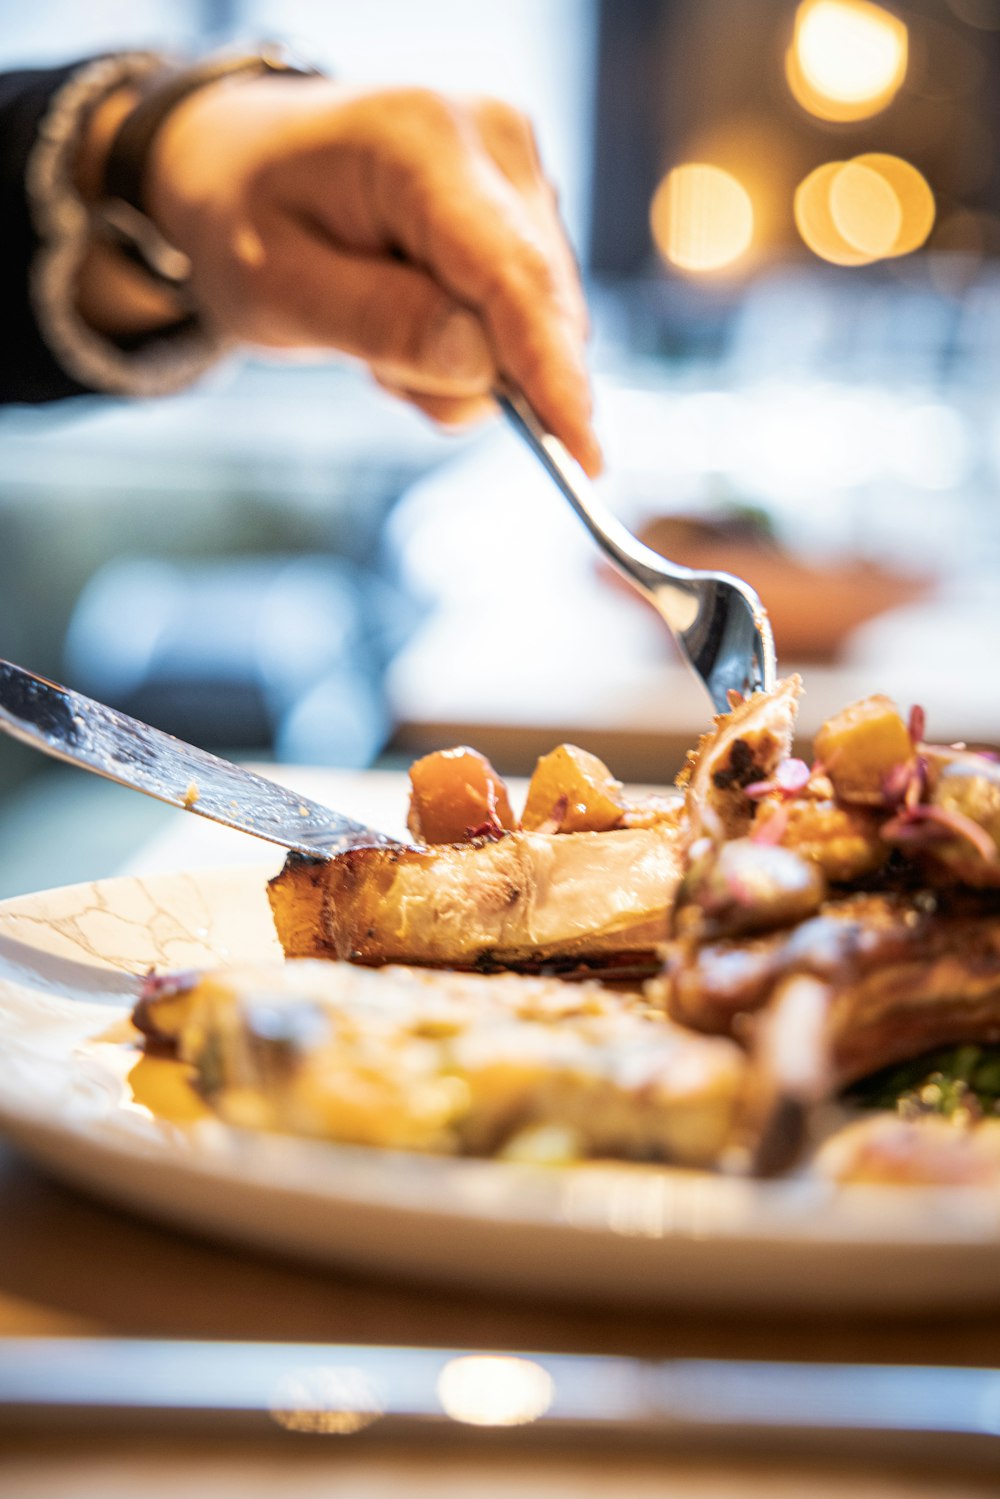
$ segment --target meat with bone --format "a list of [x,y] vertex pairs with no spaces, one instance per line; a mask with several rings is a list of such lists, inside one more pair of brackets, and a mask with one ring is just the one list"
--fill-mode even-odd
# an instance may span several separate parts
[[[810,1109],[854,1080],[943,1045],[1000,1042],[1000,769],[989,757],[923,744],[921,714],[912,716],[909,730],[889,701],[878,696],[844,711],[816,737],[825,763],[742,787],[745,815],[731,802],[725,827],[747,829],[744,837],[719,837],[719,817],[702,817],[704,836],[689,845],[687,869],[678,893],[664,975],[653,988],[672,1017],[697,1029],[739,1037],[755,1061],[744,1116],[744,1134],[759,1172],[786,1167],[805,1137]],[[711,778],[694,776],[691,783],[710,796]]]

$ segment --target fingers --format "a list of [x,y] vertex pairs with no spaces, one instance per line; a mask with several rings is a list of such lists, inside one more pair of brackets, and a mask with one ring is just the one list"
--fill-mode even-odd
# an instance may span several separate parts
[[449,397],[425,395],[396,385],[375,371],[375,377],[379,385],[396,398],[416,407],[438,424],[447,428],[458,430],[480,423],[496,414],[496,403],[489,397]]
[[527,398],[545,425],[562,440],[591,474],[600,470],[601,454],[592,427],[590,387],[584,360],[584,337],[579,298],[562,257],[553,247],[547,224],[527,216],[520,201],[506,184],[490,184],[488,194],[501,208],[492,218],[434,213],[429,234],[442,281],[452,289],[459,300],[476,309],[488,330],[500,370]]
[[[539,416],[592,474],[600,470],[601,457],[591,420],[591,399],[584,354],[586,315],[576,266],[558,217],[554,195],[540,167],[530,128],[518,113],[494,102],[464,107],[420,92],[405,92],[383,110],[385,133],[369,156],[362,191],[368,195],[372,221],[380,243],[397,248],[480,320],[502,375],[524,392]],[[343,219],[329,202],[317,201],[313,210],[333,240],[343,231]]]
[[325,81],[282,87],[281,81],[249,80],[234,88],[204,89],[173,113],[153,156],[152,192],[159,221],[193,262],[195,291],[206,316],[236,337],[273,346],[336,347],[369,362],[380,377],[428,403],[484,399],[500,375],[523,391],[538,415],[592,474],[600,469],[584,352],[586,316],[576,267],[529,126],[518,112],[494,102],[457,103],[426,90],[355,90]]
[[547,241],[549,251],[560,266],[563,282],[578,319],[581,338],[585,340],[589,333],[589,316],[577,263],[560,218],[556,191],[545,174],[532,124],[526,116],[503,101],[491,98],[477,100],[475,109],[484,141],[497,164],[513,185],[533,203],[534,212]]
[[497,369],[485,331],[473,313],[457,304],[424,270],[383,256],[351,254],[340,250],[301,225],[286,225],[282,232],[261,236],[272,248],[263,258],[246,266],[242,302],[254,310],[254,322],[246,332],[253,341],[273,347],[330,347],[367,361],[385,385],[430,400],[425,408],[442,420],[432,398],[441,398],[440,414],[449,409],[449,402],[482,402],[496,382]]

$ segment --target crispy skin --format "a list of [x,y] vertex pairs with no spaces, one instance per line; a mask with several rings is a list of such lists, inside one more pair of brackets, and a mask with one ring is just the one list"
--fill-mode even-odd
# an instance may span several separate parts
[[581,834],[512,833],[495,840],[430,848],[351,848],[324,865],[290,855],[281,873],[270,882],[269,895],[279,937],[288,957],[328,956],[369,964],[401,962],[483,970],[594,967],[632,973],[652,973],[659,965],[659,945],[666,939],[668,915],[680,874],[680,832],[672,821],[650,827]]
[[802,689],[801,678],[794,676],[779,682],[772,693],[753,695],[737,705],[729,714],[716,716],[713,730],[702,738],[676,781],[685,791],[686,809],[692,837],[703,831],[713,838],[732,838],[745,834],[757,809],[744,795],[745,786],[771,778],[779,763],[790,754],[799,699]]
[[704,737],[680,782],[686,787],[683,802],[650,806],[618,828],[602,832],[552,833],[522,830],[451,845],[350,849],[323,865],[292,854],[268,889],[278,935],[287,956],[339,958],[366,964],[397,962],[486,970],[596,970],[631,976],[656,973],[690,839],[708,824],[732,831],[749,823],[755,808],[742,794],[747,781],[769,777],[788,750],[801,683],[792,677],[769,695],[749,699],[716,720],[715,731]]

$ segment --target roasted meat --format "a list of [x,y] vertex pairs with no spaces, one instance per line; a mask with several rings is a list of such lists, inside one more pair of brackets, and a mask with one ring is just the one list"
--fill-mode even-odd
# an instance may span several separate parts
[[[794,678],[719,717],[678,779],[679,795],[636,802],[600,760],[569,744],[540,759],[520,820],[494,767],[466,746],[426,757],[414,767],[408,825],[416,846],[350,849],[326,863],[291,855],[268,893],[286,957],[349,962],[289,962],[281,977],[208,976],[185,995],[150,994],[136,1016],[153,1043],[169,1043],[197,1067],[201,1088],[226,1118],[305,1133],[419,1149],[517,1154],[551,1126],[566,1158],[603,1153],[695,1163],[743,1155],[760,1174],[785,1169],[808,1140],[818,1108],[856,1080],[944,1045],[1000,1043],[1000,766],[986,756],[926,743],[919,709],[905,721],[889,698],[872,696],[834,716],[819,732],[812,766],[792,756],[792,740],[800,683]],[[540,972],[563,977],[650,978],[643,996],[529,976]],[[501,968],[521,974],[483,978]]]
[[677,780],[685,792],[685,805],[690,839],[705,835],[716,841],[745,834],[755,814],[755,803],[746,795],[747,787],[767,782],[790,753],[802,680],[795,676],[779,683],[771,694],[757,694],[738,703],[729,714],[716,717],[713,732],[703,736]]
[[[824,980],[838,996],[839,1070],[847,1079],[947,1041],[973,1040],[961,1028],[953,1034],[956,1016],[947,1009],[1000,991],[1000,912],[995,901],[959,891],[937,892],[919,888],[910,890],[857,892],[829,898],[811,918],[758,935],[670,945],[665,973],[655,986],[673,1017],[697,1029],[723,1034],[739,1027],[742,1018],[766,1006],[780,983],[792,974],[806,974]],[[905,1011],[896,1027],[884,1023],[884,1012],[894,1005]],[[996,1006],[996,1026],[1000,1040],[1000,1005]]]
[[800,684],[793,678],[770,695],[739,704],[704,740],[680,779],[685,796],[631,800],[601,761],[569,744],[542,758],[532,778],[520,828],[512,831],[507,793],[492,767],[464,747],[424,758],[414,769],[409,825],[426,839],[416,848],[354,848],[323,864],[292,854],[268,890],[278,934],[288,957],[332,957],[369,964],[400,962],[485,970],[500,968],[609,971],[620,976],[651,975],[657,971],[693,826],[730,829],[748,824],[756,808],[743,794],[746,784],[773,775],[788,752]]
[[279,938],[288,957],[330,957],[370,964],[401,962],[483,970],[596,967],[630,975],[655,973],[681,868],[678,823],[672,819],[647,828],[565,834],[519,832],[463,844],[401,849],[353,848],[325,864],[292,855],[268,889]]
[[1000,1041],[1000,768],[989,756],[924,743],[922,714],[916,709],[907,725],[889,699],[875,695],[835,716],[816,736],[817,763],[810,767],[786,757],[767,780],[743,783],[722,809],[710,802],[718,789],[702,764],[689,779],[709,808],[689,808],[687,866],[676,898],[664,972],[650,990],[675,1019],[697,1029],[738,1037],[754,1059],[742,1130],[758,1170],[768,1172],[785,1167],[805,1140],[811,1109],[855,1079],[945,1044]]
[[273,968],[236,969],[150,984],[134,1018],[153,1046],[169,1050],[193,1068],[198,1089],[224,1119],[234,1124],[388,1148],[559,1162],[603,1155],[701,1165],[714,1163],[730,1135],[747,1065],[740,1049],[729,1040],[695,1036],[649,1008],[637,994],[522,975],[485,976],[388,967],[375,971],[344,964],[294,960]]

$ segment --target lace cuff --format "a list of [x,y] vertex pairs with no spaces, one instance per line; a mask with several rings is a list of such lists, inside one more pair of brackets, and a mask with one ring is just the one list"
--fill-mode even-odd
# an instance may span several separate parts
[[88,325],[76,310],[77,278],[91,243],[90,212],[75,190],[74,169],[80,138],[89,114],[101,101],[125,83],[140,82],[163,66],[160,54],[136,52],[99,59],[80,68],[53,97],[28,160],[26,178],[28,201],[40,244],[31,268],[30,291],[34,314],[43,339],[65,371],[77,382],[95,391],[134,396],[162,396],[186,387],[217,362],[230,346],[192,319],[161,334],[151,333],[138,348],[126,350]]

